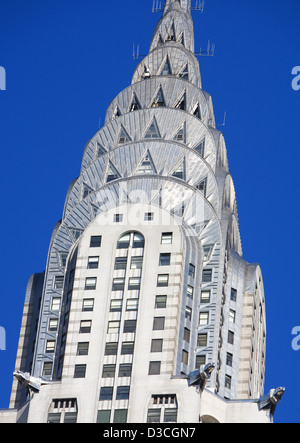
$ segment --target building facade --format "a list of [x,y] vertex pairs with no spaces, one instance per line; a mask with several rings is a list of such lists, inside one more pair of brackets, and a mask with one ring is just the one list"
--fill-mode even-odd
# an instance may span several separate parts
[[[265,298],[261,270],[258,264],[249,264],[243,257],[234,184],[229,171],[224,136],[216,129],[211,95],[202,90],[199,63],[194,54],[194,36],[190,0],[166,0],[162,16],[155,30],[148,55],[137,66],[130,86],[120,93],[109,105],[104,126],[87,144],[84,151],[80,177],[72,182],[67,193],[62,220],[56,225],[51,239],[46,270],[41,274],[33,274],[28,284],[15,369],[40,382],[33,395],[31,385],[15,377],[9,410],[0,412],[0,421],[45,423],[50,422],[127,423],[271,422],[278,396],[276,391],[264,397],[266,338]],[[198,378],[206,383],[190,383],[194,374]]]

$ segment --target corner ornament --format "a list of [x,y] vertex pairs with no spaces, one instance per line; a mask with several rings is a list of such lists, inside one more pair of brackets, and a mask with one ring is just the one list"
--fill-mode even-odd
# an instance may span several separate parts
[[195,386],[199,391],[199,393],[202,393],[206,386],[207,382],[210,378],[212,373],[215,368],[215,363],[210,363],[212,364],[204,365],[200,366],[200,369],[191,373],[189,376],[188,383],[189,387],[191,386]]
[[258,405],[259,406],[259,410],[269,410],[270,412],[270,416],[273,417],[277,406],[280,402],[285,392],[285,388],[283,387],[279,387],[279,388],[270,390],[269,394],[266,395],[260,398]]

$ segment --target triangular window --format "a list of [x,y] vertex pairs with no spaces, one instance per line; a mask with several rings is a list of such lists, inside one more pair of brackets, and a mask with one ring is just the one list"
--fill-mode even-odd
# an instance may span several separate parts
[[207,190],[207,176],[206,178],[196,185],[196,188],[206,196]]
[[77,241],[80,236],[82,235],[83,231],[83,230],[75,228],[68,228],[69,231],[74,241]]
[[170,29],[168,34],[166,42],[167,41],[176,41],[175,28],[174,23],[173,23]]
[[124,127],[122,125],[121,128],[118,142],[119,146],[120,144],[124,144],[130,142],[131,140],[131,139],[128,134]]
[[84,183],[83,182],[82,197],[84,199],[93,192],[95,191],[91,188],[91,187]]
[[176,103],[174,107],[177,109],[186,110],[186,93],[184,92],[181,96]]
[[184,157],[182,160],[177,166],[174,170],[172,174],[172,176],[183,180],[186,180],[186,162]]
[[150,154],[148,150],[142,162],[138,168],[137,170],[137,174],[157,174],[157,172]]
[[114,114],[114,118],[120,117],[121,115],[121,113],[118,106],[115,108]]
[[205,137],[194,149],[204,158],[205,144]]
[[188,63],[181,72],[180,71],[179,77],[185,80],[189,80],[189,74]]
[[160,139],[161,137],[160,133],[155,117],[154,117],[151,124],[147,130],[146,133],[144,137],[146,139]]
[[204,261],[208,261],[210,259],[211,255],[214,245],[207,245],[203,246],[203,259]]
[[98,141],[97,143],[97,156],[99,157],[106,154],[107,153],[106,151],[103,147]]
[[160,87],[158,92],[155,97],[152,103],[152,108],[163,107],[165,107],[165,103],[163,95],[162,88]]
[[163,45],[164,43],[162,38],[160,34],[159,33],[158,45]]
[[197,118],[201,120],[201,113],[200,106],[198,103],[194,110],[193,115],[197,117]]
[[96,205],[92,204],[90,205],[92,214],[95,218],[98,214],[99,212],[99,209]]
[[141,108],[141,106],[135,94],[134,94],[132,102],[130,108],[130,112],[137,111],[135,110],[140,110]]
[[184,34],[182,31],[182,33],[178,41],[180,42],[178,43],[181,43],[184,47],[185,42],[184,44]]
[[172,75],[170,64],[168,57],[167,58],[163,67],[160,74],[162,76]]
[[173,139],[175,141],[181,142],[185,143],[186,141],[186,133],[185,124],[184,124],[175,135]]
[[107,175],[106,182],[107,183],[112,182],[110,181],[116,180],[120,178],[122,178],[121,177],[119,173],[111,162],[109,162]]

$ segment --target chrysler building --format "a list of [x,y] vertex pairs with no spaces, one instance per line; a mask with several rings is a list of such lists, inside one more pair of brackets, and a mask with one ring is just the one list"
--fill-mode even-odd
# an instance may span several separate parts
[[225,141],[222,132],[216,129],[212,98],[202,87],[199,64],[195,55],[191,0],[166,0],[147,55],[136,67],[131,84],[110,103],[103,126],[86,145],[83,154],[80,176],[71,183],[67,193],[61,221],[56,224],[50,243],[46,271],[31,276],[27,288],[9,410],[0,411],[0,422],[57,423],[206,423],[272,422],[275,409],[283,394],[284,388],[274,389],[265,395],[266,318],[263,280],[260,265],[248,263],[243,256],[234,183],[229,171]]

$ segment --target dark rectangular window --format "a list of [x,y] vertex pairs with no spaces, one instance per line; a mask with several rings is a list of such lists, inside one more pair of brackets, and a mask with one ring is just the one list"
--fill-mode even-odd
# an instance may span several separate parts
[[190,321],[192,320],[192,309],[190,307],[186,306],[185,311],[185,318]]
[[98,423],[110,423],[111,411],[112,410],[100,410],[102,411],[98,411],[97,422]]
[[200,369],[201,366],[206,364],[206,355],[199,355],[201,356],[196,356],[196,369]]
[[207,334],[198,334],[198,347],[206,347],[207,345],[207,338],[208,340]]
[[61,417],[61,413],[49,413],[48,416],[48,424],[60,424]]
[[118,300],[112,300],[111,303],[110,308],[110,312],[120,312],[122,311],[122,307],[123,301],[122,299]]
[[130,279],[129,277],[128,290],[139,290],[140,288],[141,282],[141,278],[139,277],[131,277]]
[[233,345],[234,343],[234,333],[232,331],[228,331],[228,343]]
[[55,280],[54,287],[56,289],[62,289],[63,287],[64,280],[64,276],[55,276]]
[[106,356],[111,355],[117,355],[118,347],[118,343],[116,342],[112,342],[114,343],[106,343],[105,352],[105,354]]
[[188,365],[189,353],[187,351],[183,350],[182,353],[182,363],[186,364],[187,365]]
[[112,364],[113,365],[104,365],[103,367],[102,378],[114,378],[115,376],[116,369],[116,365]]
[[210,303],[210,299],[211,295],[210,291],[203,291],[201,292],[201,296],[200,303],[202,304],[206,304]]
[[173,238],[173,233],[169,232],[167,233],[162,233],[161,244],[172,244]]
[[148,412],[147,419],[147,423],[160,423],[161,409],[159,408],[155,408],[157,409],[149,409]]
[[123,342],[122,345],[121,351],[121,355],[132,355],[134,352],[134,342]]
[[157,283],[157,287],[167,287],[169,283],[169,274],[161,274],[159,275],[158,276]]
[[116,400],[128,400],[129,398],[130,391],[130,387],[128,386],[121,386],[117,388]]
[[123,221],[123,214],[115,214],[114,217],[114,222],[117,223],[122,223]]
[[202,280],[203,282],[207,282],[207,283],[212,281],[212,269],[204,269],[203,272],[202,276]]
[[134,333],[136,330],[136,320],[126,320],[124,323],[124,328],[123,332],[126,333]]
[[225,375],[225,388],[230,389],[231,389],[232,380],[231,376],[227,375]]
[[92,312],[94,308],[94,299],[84,299],[83,302],[82,307],[82,311],[85,312]]
[[237,290],[233,288],[231,288],[231,301],[236,302],[237,298]]
[[154,213],[148,212],[150,213],[145,213],[144,220],[147,221],[153,221],[154,217]]
[[231,353],[227,353],[226,361],[226,365],[232,367],[233,363],[233,355]]
[[140,234],[136,233],[134,234],[133,243],[133,248],[144,248],[144,237]]
[[187,288],[187,297],[188,297],[192,300],[193,300],[194,288],[192,286],[188,285]]
[[91,329],[92,321],[88,320],[83,320],[82,322],[81,320],[80,327],[80,331],[78,332],[83,333],[90,333],[91,331]]
[[102,387],[100,391],[100,401],[111,401],[113,397],[113,387]]
[[151,352],[162,352],[163,344],[163,339],[152,339],[151,346]]
[[189,264],[189,276],[193,278],[195,277],[195,266],[193,264]]
[[97,279],[96,277],[88,277],[87,279],[86,277],[85,286],[85,290],[94,290],[96,289]]
[[74,378],[85,378],[86,372],[86,365],[84,364],[80,365],[75,365],[74,376]]
[[131,262],[131,269],[142,269],[143,263],[143,256],[134,256],[136,257],[132,257]]
[[90,240],[90,247],[92,248],[101,247],[102,237],[103,236],[92,236]]
[[155,317],[153,323],[153,330],[164,330],[165,326],[165,317]]
[[150,362],[149,365],[149,375],[160,375],[161,367],[161,362]]
[[89,257],[88,259],[88,262],[87,269],[98,269],[99,263],[99,257],[97,256],[93,257]]
[[118,377],[131,377],[132,369],[132,364],[120,364],[119,371]]
[[80,342],[82,343],[78,343],[77,351],[77,355],[79,356],[83,356],[88,355],[89,347],[89,343],[87,342]]
[[165,295],[158,295],[157,297],[156,295],[155,304],[155,308],[158,309],[162,308],[166,308],[167,298],[167,296]]
[[139,300],[140,299],[129,299],[127,300],[126,311],[136,311],[138,310]]
[[129,248],[130,240],[130,234],[127,234],[123,236],[119,239],[117,246],[117,249],[127,249]]
[[127,264],[127,257],[117,257],[115,261],[115,265],[114,269],[117,270],[126,270]]
[[159,262],[159,266],[169,266],[170,264],[171,258],[171,254],[169,253],[161,253],[160,256]]
[[125,278],[115,278],[113,281],[113,285],[112,290],[115,291],[124,291],[125,282]]
[[177,423],[177,416],[178,412],[176,408],[166,408],[164,414],[164,423]]
[[114,418],[113,423],[127,423],[127,420],[128,410],[124,409],[116,409],[114,413]]
[[185,328],[184,331],[184,339],[188,344],[190,341],[190,330],[187,328]]

